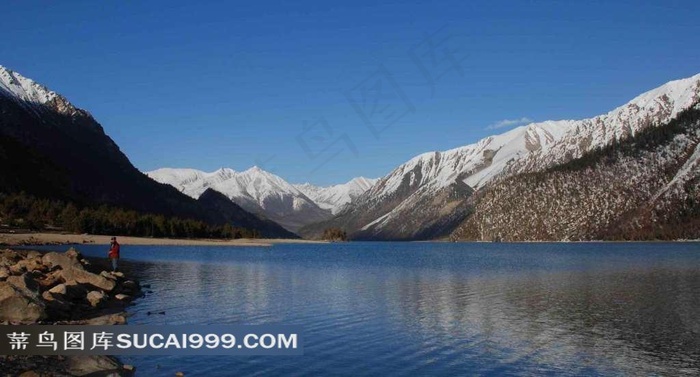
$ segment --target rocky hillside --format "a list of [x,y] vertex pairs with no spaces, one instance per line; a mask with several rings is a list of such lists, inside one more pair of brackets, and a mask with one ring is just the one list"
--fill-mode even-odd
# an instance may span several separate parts
[[473,144],[447,151],[422,154],[399,166],[331,220],[302,228],[300,232],[303,236],[318,237],[325,228],[336,227],[346,230],[352,239],[423,239],[447,236],[470,215],[476,199],[470,199],[471,192],[484,190],[500,179],[530,173],[543,172],[635,136],[649,129],[666,124],[700,100],[700,74],[686,79],[672,81],[637,97],[626,104],[607,113],[590,119],[539,122],[519,127],[499,135],[488,137]]
[[605,147],[588,153],[581,157],[541,172],[521,174],[498,180],[470,198],[473,214],[451,235],[454,240],[496,240],[519,241],[548,240],[600,240],[700,239],[700,106],[685,111],[672,121],[657,127],[652,127]]

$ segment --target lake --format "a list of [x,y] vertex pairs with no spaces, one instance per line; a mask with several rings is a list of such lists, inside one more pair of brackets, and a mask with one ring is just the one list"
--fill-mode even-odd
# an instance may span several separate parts
[[[129,324],[283,324],[303,326],[304,356],[230,357],[122,357],[123,362],[136,365],[139,376],[172,376],[179,370],[190,376],[272,375],[495,375],[699,375],[700,367],[700,243],[347,243],[278,245],[268,248],[224,247],[122,246],[123,267],[153,291],[130,308]],[[107,246],[84,245],[77,247],[87,256],[105,256]],[[165,311],[166,315],[148,315],[148,311]]]

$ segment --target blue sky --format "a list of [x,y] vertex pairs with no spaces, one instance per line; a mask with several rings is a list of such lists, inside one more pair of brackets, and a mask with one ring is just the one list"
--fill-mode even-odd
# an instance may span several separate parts
[[348,2],[347,6],[324,1],[272,2],[129,2],[24,2],[4,5],[1,17],[5,36],[0,44],[0,63],[46,85],[93,114],[136,166],[143,171],[161,167],[188,167],[211,171],[223,166],[243,170],[256,164],[294,182],[310,182],[323,185],[344,182],[355,176],[379,177],[419,153],[462,146],[518,125],[519,121],[582,118],[601,114],[662,83],[700,72],[699,24],[700,1],[616,1],[562,2],[536,1]]

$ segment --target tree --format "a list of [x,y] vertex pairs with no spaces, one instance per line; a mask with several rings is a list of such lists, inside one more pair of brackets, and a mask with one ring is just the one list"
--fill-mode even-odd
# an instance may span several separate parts
[[328,228],[324,230],[323,237],[324,240],[333,241],[347,241],[347,235],[345,231],[339,228]]

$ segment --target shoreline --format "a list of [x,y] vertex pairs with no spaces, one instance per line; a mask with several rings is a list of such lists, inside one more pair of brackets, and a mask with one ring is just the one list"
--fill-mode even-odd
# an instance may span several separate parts
[[[127,309],[134,301],[145,296],[140,283],[123,272],[109,272],[109,267],[103,259],[85,257],[72,246],[67,252],[45,252],[10,248],[0,250],[0,287],[3,293],[0,302],[0,325],[9,326],[18,324],[59,325],[122,325],[127,323]],[[135,367],[123,363],[118,357],[105,355],[54,355],[46,356],[32,355],[16,356],[2,355],[0,359],[4,372],[16,375],[59,375],[63,376],[98,375],[132,376]]]
[[[324,241],[318,241],[298,239],[233,239],[229,240],[217,239],[181,239],[159,238],[136,237],[115,235],[121,244],[130,245],[171,246],[231,246],[254,247],[268,247],[278,244],[305,244],[328,243]],[[36,233],[0,233],[0,246],[10,247],[15,246],[63,245],[77,245],[86,244],[109,245],[111,236],[107,235],[73,234],[50,233],[46,232],[40,232]]]

